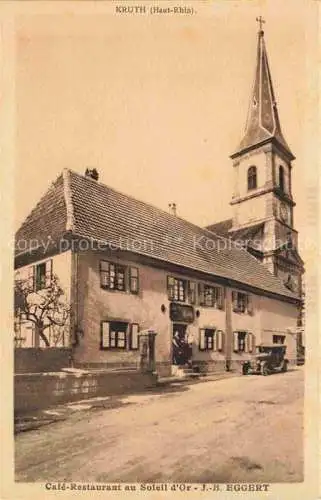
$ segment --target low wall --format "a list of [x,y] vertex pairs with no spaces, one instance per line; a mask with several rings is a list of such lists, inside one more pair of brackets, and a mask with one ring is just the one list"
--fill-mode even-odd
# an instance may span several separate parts
[[129,372],[119,372],[113,372],[89,373],[81,372],[67,373],[69,372],[46,373],[16,374],[14,382],[14,405],[15,415],[41,409],[47,408],[53,405],[99,396],[105,396],[138,391],[155,386],[157,382],[157,375],[150,373],[142,373],[133,371]]
[[15,348],[14,355],[14,369],[15,373],[34,373],[58,371],[62,369],[70,366],[71,349],[50,347],[51,348]]

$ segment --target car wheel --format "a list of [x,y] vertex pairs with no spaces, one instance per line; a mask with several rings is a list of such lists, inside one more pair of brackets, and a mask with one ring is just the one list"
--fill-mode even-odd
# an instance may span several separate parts
[[248,365],[243,365],[242,370],[243,375],[248,375],[249,371],[249,369]]
[[267,376],[269,373],[267,365],[264,363],[261,367],[261,373],[262,375]]
[[282,372],[286,372],[288,367],[288,365],[286,361],[284,361],[282,367]]

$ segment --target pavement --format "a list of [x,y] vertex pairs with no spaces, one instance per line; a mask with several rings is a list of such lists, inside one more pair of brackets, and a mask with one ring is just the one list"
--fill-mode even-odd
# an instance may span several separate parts
[[46,410],[44,414],[53,425],[44,425],[30,432],[20,432],[15,437],[15,480],[26,482],[42,481],[117,482],[195,482],[208,483],[231,482],[297,482],[303,480],[303,403],[304,369],[300,367],[287,372],[268,376],[229,376],[220,380],[204,380],[185,382],[174,381],[144,393],[86,400]]
[[[107,396],[105,397],[95,397],[57,405],[45,409],[37,410],[15,416],[14,423],[14,434],[38,429],[43,426],[67,419],[76,413],[86,411],[93,410],[99,408],[111,409],[119,406],[120,396]],[[190,384],[194,383],[220,380],[231,377],[240,376],[240,372],[224,372],[198,376],[200,377],[183,378],[175,376],[165,377],[159,377],[156,388],[142,390],[148,393],[155,390],[170,391],[178,385]]]

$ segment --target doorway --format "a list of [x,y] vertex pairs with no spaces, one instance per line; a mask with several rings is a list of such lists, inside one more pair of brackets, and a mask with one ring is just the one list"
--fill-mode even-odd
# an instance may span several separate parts
[[186,336],[187,325],[180,323],[173,323],[172,351],[172,361],[173,365],[180,366],[188,364],[191,358],[191,350],[189,345],[187,341],[187,334]]

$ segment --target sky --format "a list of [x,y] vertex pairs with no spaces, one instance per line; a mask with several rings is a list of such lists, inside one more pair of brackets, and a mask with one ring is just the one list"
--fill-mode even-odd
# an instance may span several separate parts
[[[309,127],[311,100],[309,72],[316,22],[315,14],[306,2],[293,0],[260,2],[259,1],[188,2],[194,9],[194,15],[128,15],[116,13],[114,1],[94,6],[89,2],[69,9],[67,2],[55,9],[25,10],[15,19],[15,227],[19,226],[49,186],[66,166],[83,174],[87,167],[95,167],[99,173],[101,182],[165,210],[172,201],[177,204],[178,215],[201,226],[231,217],[232,163],[230,157],[243,135],[254,74],[258,25],[255,18],[261,14],[266,22],[264,27],[267,50],[283,133],[296,159],[293,163],[292,180],[293,196],[297,204],[294,214],[295,226],[303,236],[309,217],[306,199],[309,194],[309,176],[307,165],[309,150]],[[161,7],[181,3],[158,2]],[[139,2],[148,7],[156,2]]]

